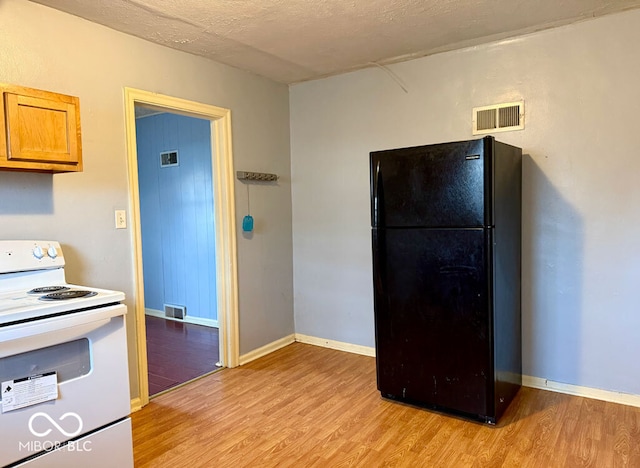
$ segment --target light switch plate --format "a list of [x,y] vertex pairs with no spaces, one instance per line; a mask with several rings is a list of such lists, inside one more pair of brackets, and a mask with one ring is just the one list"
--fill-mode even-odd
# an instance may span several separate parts
[[124,210],[115,210],[115,228],[118,229],[126,229],[127,225],[126,218],[126,211]]

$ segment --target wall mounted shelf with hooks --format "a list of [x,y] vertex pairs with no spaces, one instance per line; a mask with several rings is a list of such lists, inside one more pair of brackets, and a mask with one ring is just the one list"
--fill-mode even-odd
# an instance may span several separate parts
[[236,174],[238,180],[245,181],[274,182],[278,180],[278,176],[275,174],[254,172],[242,171],[237,171]]

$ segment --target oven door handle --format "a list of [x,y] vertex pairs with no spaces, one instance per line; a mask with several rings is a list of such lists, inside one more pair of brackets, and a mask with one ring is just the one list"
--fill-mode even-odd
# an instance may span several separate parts
[[114,317],[126,314],[126,309],[124,305],[119,304],[112,306],[73,313],[68,315],[49,318],[26,323],[13,325],[0,329],[0,355],[11,355],[12,351],[7,352],[7,346],[13,341],[17,343],[31,338],[38,337],[38,342],[41,346],[49,346],[43,342],[53,341],[53,343],[64,341],[76,336],[80,337],[105,325]]

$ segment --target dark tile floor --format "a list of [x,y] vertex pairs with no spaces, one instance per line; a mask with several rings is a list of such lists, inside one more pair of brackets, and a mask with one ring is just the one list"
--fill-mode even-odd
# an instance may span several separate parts
[[146,315],[145,320],[146,324],[149,395],[151,396],[192,379],[217,369],[216,364],[219,359],[219,352],[218,329],[204,326],[164,319]]

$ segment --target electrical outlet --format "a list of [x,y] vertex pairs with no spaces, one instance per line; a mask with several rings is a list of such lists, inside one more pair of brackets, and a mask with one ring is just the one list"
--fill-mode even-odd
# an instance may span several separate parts
[[126,218],[126,211],[124,210],[116,210],[115,213],[115,228],[118,229],[126,229],[127,225]]

